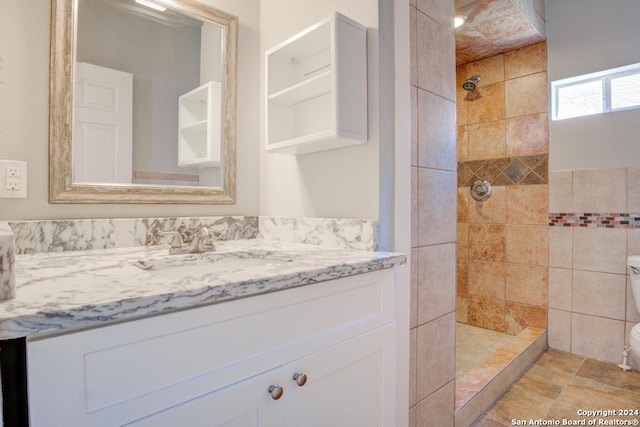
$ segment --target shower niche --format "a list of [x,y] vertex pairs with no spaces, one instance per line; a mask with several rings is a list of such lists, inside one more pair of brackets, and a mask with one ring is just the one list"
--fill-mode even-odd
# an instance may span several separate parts
[[367,87],[366,28],[360,24],[337,12],[332,17],[318,23],[274,47],[266,51],[266,151],[292,155],[303,154],[364,143],[367,139]]

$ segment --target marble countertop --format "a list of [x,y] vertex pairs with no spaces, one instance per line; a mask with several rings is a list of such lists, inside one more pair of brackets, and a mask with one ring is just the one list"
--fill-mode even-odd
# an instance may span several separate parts
[[[216,242],[216,252],[196,255],[168,255],[167,247],[146,247],[25,255],[16,255],[16,299],[0,302],[0,339],[43,336],[101,325],[108,322],[132,320],[169,311],[228,301],[235,299],[349,276],[392,267],[405,262],[407,258],[403,254],[328,248],[318,246],[252,239]],[[136,262],[142,267],[152,267],[147,270],[137,267]]]

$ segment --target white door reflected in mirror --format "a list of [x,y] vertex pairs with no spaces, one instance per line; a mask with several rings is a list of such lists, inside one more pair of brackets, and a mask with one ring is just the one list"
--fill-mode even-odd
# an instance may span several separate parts
[[74,96],[74,182],[97,183],[103,182],[124,183],[132,183],[132,136],[133,76],[129,73],[85,63],[77,63]]

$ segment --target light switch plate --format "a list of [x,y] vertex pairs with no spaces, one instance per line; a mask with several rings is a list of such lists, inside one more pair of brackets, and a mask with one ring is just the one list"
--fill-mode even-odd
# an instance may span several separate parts
[[5,160],[0,160],[0,198],[27,198],[27,162],[23,161]]

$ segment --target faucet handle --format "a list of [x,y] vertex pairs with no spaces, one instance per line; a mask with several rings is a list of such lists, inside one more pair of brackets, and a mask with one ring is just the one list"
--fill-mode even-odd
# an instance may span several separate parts
[[172,235],[173,237],[171,245],[171,248],[182,248],[183,246],[183,241],[181,236],[179,232],[177,231],[168,231],[156,230],[157,234],[162,237],[163,236]]

